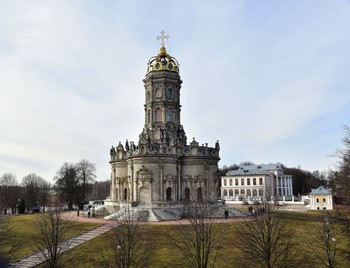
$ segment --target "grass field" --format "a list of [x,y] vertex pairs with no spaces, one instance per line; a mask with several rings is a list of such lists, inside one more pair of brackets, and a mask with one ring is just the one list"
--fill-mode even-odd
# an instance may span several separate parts
[[[182,230],[183,226],[179,225],[156,225],[148,224],[144,227],[145,236],[147,238],[144,242],[146,246],[153,250],[149,262],[149,267],[163,268],[182,267],[188,267],[174,246],[173,237]],[[72,267],[76,268],[83,267],[101,267],[99,260],[108,254],[109,250],[108,239],[108,233],[75,248],[64,254],[63,259],[65,263],[64,267]],[[314,221],[322,221],[325,215],[321,213],[307,212],[283,212],[288,219],[288,225],[292,227],[295,233],[295,237],[299,244],[300,253],[297,258],[306,259],[309,257],[302,248],[309,232],[315,227]],[[235,225],[238,223],[233,222],[220,224],[225,231],[225,239],[223,240],[221,252],[217,259],[217,267],[235,267],[235,264],[239,261],[236,247],[237,243]],[[28,215],[24,216],[12,217],[17,231],[17,236],[22,240],[22,247],[19,249],[17,258],[27,255],[35,250],[35,246],[30,243],[32,236],[35,232],[35,223],[37,219],[37,215]],[[77,233],[93,228],[97,224],[75,222]],[[337,244],[340,249],[349,249],[348,238],[337,234]],[[343,253],[339,250],[337,255],[338,267],[350,267]],[[339,233],[339,223],[334,222],[332,224]],[[306,264],[299,267],[313,267]]]
[[[39,233],[37,228],[38,224],[39,216],[41,214],[32,214],[28,215],[20,215],[11,217],[10,219],[14,236],[13,242],[17,247],[14,255],[11,261],[16,260],[33,253],[37,250],[33,240],[33,236],[34,237]],[[74,222],[74,235],[77,235],[98,226],[98,224],[92,223]]]
[[[152,255],[149,261],[149,267],[163,268],[188,267],[174,246],[172,238],[184,228],[180,225],[154,225],[150,224],[145,227],[148,248],[152,248]],[[99,261],[105,254],[102,252],[108,252],[107,233],[78,247],[69,252],[64,258],[71,267],[100,267]],[[303,240],[308,236],[308,232],[314,227],[314,221],[323,221],[324,214],[316,213],[285,212],[289,224],[295,232],[296,239],[299,243],[300,250],[304,245]],[[223,241],[221,254],[217,257],[217,263],[216,267],[236,267],[237,262],[239,263],[237,255],[237,250],[235,246],[237,243],[235,226],[235,222],[230,223],[223,223],[221,224],[225,231],[225,240]],[[337,258],[338,263],[337,267],[350,267],[344,256],[339,250]],[[338,236],[337,241],[338,248],[345,249],[348,245],[347,237]],[[297,258],[308,260],[308,256],[302,249]],[[334,222],[334,227],[338,229],[338,224]],[[306,263],[304,267],[310,268],[311,266]]]

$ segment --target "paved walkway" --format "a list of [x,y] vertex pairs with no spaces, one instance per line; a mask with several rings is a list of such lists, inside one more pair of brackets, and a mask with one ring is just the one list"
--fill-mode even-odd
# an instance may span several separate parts
[[[67,219],[75,221],[86,222],[91,222],[110,225],[115,225],[116,223],[112,220],[107,221],[102,217],[91,217],[89,218],[85,216],[80,216],[78,217],[76,212],[68,212],[63,214],[63,216]],[[186,219],[179,219],[181,220],[171,221],[167,221],[151,222],[147,222],[144,224],[159,225],[180,225],[187,224],[190,222]],[[241,221],[249,219],[249,217],[230,217],[226,220],[222,218],[215,219],[215,222],[234,222]]]
[[[94,238],[107,232],[113,228],[113,224],[104,224],[100,226],[89,231],[83,233],[65,242],[64,241],[65,245],[69,245],[63,252],[67,251],[84,243]],[[41,251],[25,257],[11,264],[11,267],[26,268],[34,267],[44,262],[43,257],[43,251]]]

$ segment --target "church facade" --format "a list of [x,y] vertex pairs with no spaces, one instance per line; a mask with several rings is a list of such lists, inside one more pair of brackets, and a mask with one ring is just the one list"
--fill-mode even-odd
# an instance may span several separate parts
[[123,145],[120,141],[116,147],[112,146],[110,152],[111,178],[110,201],[113,205],[130,204],[135,207],[140,206],[153,208],[175,206],[185,201],[204,200],[213,201],[217,199],[220,190],[219,185],[218,169],[219,153],[220,149],[218,140],[212,148],[206,143],[200,146],[194,137],[188,144],[184,128],[181,124],[180,92],[182,81],[179,74],[179,65],[176,59],[168,54],[164,45],[164,32],[161,33],[162,44],[158,55],[149,59],[146,75],[143,81],[145,98],[144,111],[144,126],[137,142],[127,140]]

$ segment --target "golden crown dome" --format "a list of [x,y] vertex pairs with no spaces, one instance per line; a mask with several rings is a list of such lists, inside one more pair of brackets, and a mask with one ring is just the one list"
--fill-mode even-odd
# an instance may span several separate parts
[[157,56],[151,58],[148,62],[147,74],[153,71],[168,71],[175,72],[179,73],[178,63],[176,59],[168,54],[167,53],[165,46],[161,46],[159,53]]

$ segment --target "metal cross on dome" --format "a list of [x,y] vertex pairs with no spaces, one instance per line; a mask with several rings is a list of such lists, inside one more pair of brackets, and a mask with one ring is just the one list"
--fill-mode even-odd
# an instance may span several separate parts
[[161,42],[161,46],[164,47],[165,43],[164,44],[164,39],[169,39],[170,36],[168,35],[164,35],[165,33],[163,29],[161,32],[161,36],[157,36],[157,40],[161,40],[159,39],[163,40]]

